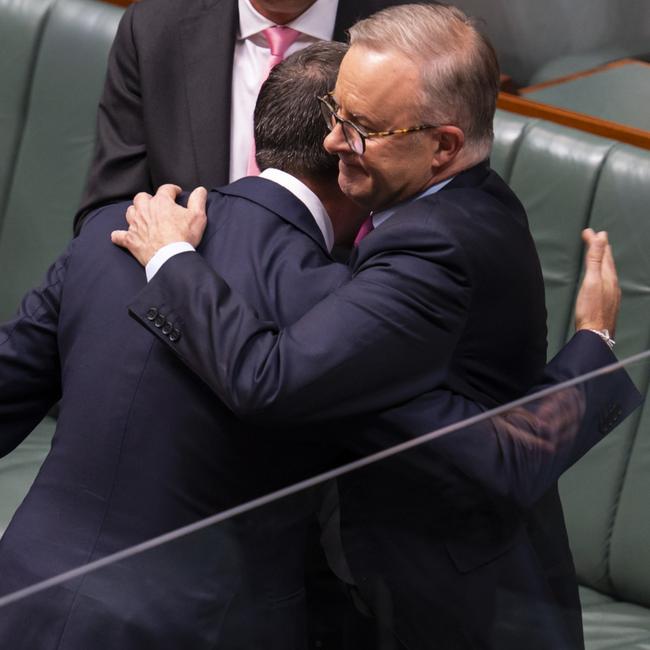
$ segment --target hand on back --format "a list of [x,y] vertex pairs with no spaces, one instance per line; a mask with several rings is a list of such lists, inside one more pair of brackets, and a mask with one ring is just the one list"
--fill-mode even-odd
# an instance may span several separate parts
[[170,243],[179,242],[187,242],[196,247],[200,242],[207,224],[207,218],[205,210],[207,195],[205,188],[199,186],[190,194],[186,208],[176,203],[176,199],[182,190],[177,185],[167,184],[160,187],[154,196],[144,192],[137,194],[132,205],[127,209],[126,219],[129,226],[128,230],[118,230],[111,233],[112,242],[128,250],[144,267],[158,250]]

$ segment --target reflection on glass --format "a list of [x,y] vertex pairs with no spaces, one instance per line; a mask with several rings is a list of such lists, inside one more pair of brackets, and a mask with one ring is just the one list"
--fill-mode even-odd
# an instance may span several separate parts
[[[55,540],[48,532],[20,537],[20,527],[9,527],[0,551],[0,638],[3,648],[242,648],[396,648],[580,648],[582,643],[581,609],[556,480],[577,461],[562,482],[562,495],[578,574],[587,642],[595,645],[605,640],[643,644],[650,639],[648,548],[650,525],[642,516],[650,486],[650,409],[638,410],[639,396],[621,369],[550,386],[519,401],[486,412],[452,392],[435,392],[371,418],[340,423],[319,431],[309,440],[292,438],[291,431],[265,444],[280,444],[296,469],[306,448],[337,447],[340,464],[315,477],[297,470],[272,492],[254,491],[222,512],[124,549],[95,548],[86,559],[75,554],[78,529],[61,527]],[[606,484],[617,504],[614,519],[607,498],[598,502],[583,495],[598,492],[596,484]],[[648,364],[636,360],[630,371],[641,389],[647,388]],[[142,532],[144,523],[124,520],[121,524]],[[428,432],[433,412],[442,428]],[[65,524],[66,512],[51,514]],[[605,531],[599,525],[605,520],[614,525]],[[617,461],[625,455],[623,472]],[[265,471],[260,459],[255,471]],[[571,483],[577,473],[581,486]]]

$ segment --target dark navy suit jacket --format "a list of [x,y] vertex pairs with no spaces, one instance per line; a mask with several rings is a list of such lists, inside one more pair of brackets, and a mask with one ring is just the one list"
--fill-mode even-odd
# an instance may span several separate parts
[[[20,442],[60,396],[60,414],[52,448],[28,494],[0,542],[0,591],[5,594],[318,473],[334,461],[335,435],[318,435],[315,426],[290,440],[279,431],[242,424],[170,350],[129,316],[127,305],[145,285],[144,269],[126,252],[110,243],[110,231],[124,226],[125,204],[114,204],[90,216],[82,232],[50,270],[42,286],[27,295],[16,318],[0,327],[0,451],[5,455]],[[306,524],[315,507],[308,493],[103,570],[21,602],[0,613],[0,646],[25,650],[103,648],[126,650],[191,648],[198,649],[304,648],[304,541]],[[347,267],[332,263],[313,218],[303,204],[280,186],[262,179],[248,179],[210,194],[208,227],[200,249],[209,263],[255,306],[256,314],[270,322],[289,324],[350,277]],[[151,325],[166,339],[175,336],[176,326],[168,326],[163,301]],[[201,312],[193,289],[182,300]],[[181,340],[203,347],[184,332]]]
[[[580,333],[544,374],[546,346],[544,291],[539,263],[522,206],[502,180],[483,163],[461,174],[438,193],[405,206],[362,241],[352,262],[353,280],[338,288],[289,328],[260,320],[244,300],[195,253],[182,254],[170,259],[130,306],[133,315],[215,391],[241,417],[256,420],[302,423],[369,413],[389,407],[400,408],[368,425],[369,450],[383,438],[374,432],[407,435],[422,432],[476,411],[520,396],[534,384],[577,374],[615,359],[594,333]],[[378,466],[341,481],[344,547],[362,593],[408,648],[428,648],[433,638],[450,648],[580,648],[582,641],[577,585],[555,482],[562,471],[615,425],[603,415],[616,411],[618,420],[638,403],[638,394],[623,375],[606,387],[591,388],[577,399],[587,405],[585,426],[576,429],[555,454],[540,454],[497,433],[482,437],[475,431],[440,443],[450,462],[399,481]],[[183,335],[171,342],[146,317],[152,309],[161,309]],[[432,389],[447,391],[408,405],[403,402]],[[354,447],[364,436],[346,435]],[[430,516],[436,503],[441,513]]]

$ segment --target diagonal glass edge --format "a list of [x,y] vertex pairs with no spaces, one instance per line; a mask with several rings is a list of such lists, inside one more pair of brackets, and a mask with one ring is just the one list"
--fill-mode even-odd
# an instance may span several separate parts
[[53,587],[86,575],[117,562],[122,561],[190,535],[224,521],[251,511],[357,470],[399,454],[451,433],[480,423],[563,390],[641,362],[650,358],[650,349],[603,367],[550,386],[476,415],[440,428],[407,441],[387,448],[320,474],[272,492],[193,523],[179,528],[39,582],[6,595],[0,597],[0,609]]

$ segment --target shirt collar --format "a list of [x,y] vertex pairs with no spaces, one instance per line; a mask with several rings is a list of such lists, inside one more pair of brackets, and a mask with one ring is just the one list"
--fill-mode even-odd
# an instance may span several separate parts
[[[333,35],[338,3],[338,0],[316,0],[313,5],[297,18],[286,25],[304,34],[320,40],[331,40]],[[254,9],[249,0],[238,0],[239,16],[239,38],[246,39],[273,25],[271,21],[260,14]]]
[[334,242],[334,235],[331,220],[322,203],[315,193],[310,189],[301,181],[295,177],[283,171],[273,168],[268,168],[260,173],[260,177],[275,182],[286,189],[305,205],[313,217],[317,225],[323,236],[327,250],[331,252]]
[[453,177],[444,180],[436,184],[431,186],[422,192],[411,198],[387,209],[373,214],[372,218],[373,228],[377,228],[388,219],[393,216],[398,209],[417,200],[436,193],[442,189],[455,178]]

